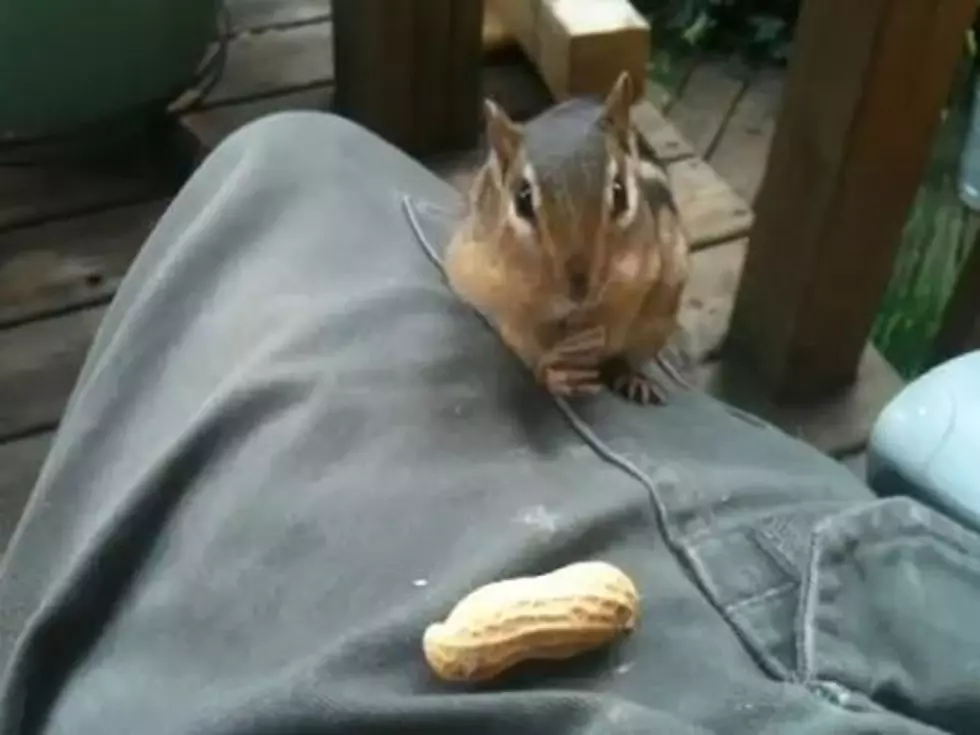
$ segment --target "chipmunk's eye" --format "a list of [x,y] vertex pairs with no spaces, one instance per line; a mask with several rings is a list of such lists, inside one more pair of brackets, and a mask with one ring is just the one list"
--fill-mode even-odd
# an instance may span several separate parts
[[527,221],[533,221],[535,217],[533,205],[533,197],[530,183],[526,180],[522,180],[515,194],[514,205],[518,216]]
[[624,178],[621,174],[617,174],[612,180],[611,203],[612,217],[617,218],[626,211],[628,204],[627,190]]

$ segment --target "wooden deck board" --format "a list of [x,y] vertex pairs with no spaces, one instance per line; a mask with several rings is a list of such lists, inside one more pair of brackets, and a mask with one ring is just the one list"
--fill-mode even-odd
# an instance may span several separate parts
[[760,391],[757,380],[740,366],[717,356],[717,347],[724,341],[748,241],[743,239],[694,253],[690,286],[687,290],[681,321],[686,333],[682,344],[694,353],[693,360],[697,365],[692,382],[713,396],[770,421],[791,435],[806,441],[826,453],[836,455],[863,446],[877,417],[888,401],[901,390],[903,383],[896,372],[871,345],[867,347],[857,382],[835,397],[815,405],[775,406]]
[[224,73],[206,98],[205,106],[233,103],[271,94],[281,94],[331,82],[334,77],[332,24],[327,21],[293,28],[269,30],[261,33],[250,33],[239,36],[229,43]]
[[115,292],[119,282],[155,223],[168,204],[169,199],[156,199],[151,202],[130,206],[123,206],[76,218],[52,221],[35,227],[16,230],[2,236],[7,256],[0,262],[0,327],[14,326],[23,322],[81,307],[107,302]]
[[742,198],[751,204],[760,188],[766,165],[771,138],[774,133],[781,97],[784,74],[781,70],[770,69],[757,72],[752,78],[733,110],[717,143],[708,159],[711,166]]
[[713,60],[705,60],[696,65],[687,79],[681,94],[671,107],[668,114],[670,121],[681,130],[697,154],[702,157],[708,157],[722,134],[730,114],[746,87],[745,71]]
[[99,306],[74,311],[62,316],[33,321],[0,332],[0,442],[54,427],[59,421],[98,326],[105,312],[105,307]]
[[291,0],[287,2],[280,0],[235,0],[227,5],[230,24],[229,31],[230,36],[272,28],[280,28],[328,20],[332,13],[332,0]]
[[25,438],[4,444],[0,444],[0,558],[4,552],[34,485],[50,447],[53,437],[53,433],[48,432]]
[[321,85],[280,95],[269,96],[236,104],[195,111],[184,116],[182,122],[201,144],[203,149],[210,150],[217,146],[223,139],[249,122],[273,113],[289,110],[327,110],[332,100],[332,85],[325,83]]
[[[96,167],[54,162],[47,164],[8,167],[0,165],[0,238],[6,241],[6,231],[59,218],[72,217],[115,206],[140,202],[174,194],[184,179],[183,173],[159,155],[141,156],[122,165]],[[11,251],[5,246],[0,257]]]

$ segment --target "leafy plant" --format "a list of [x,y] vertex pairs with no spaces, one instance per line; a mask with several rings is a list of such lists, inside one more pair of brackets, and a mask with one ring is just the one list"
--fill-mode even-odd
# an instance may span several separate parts
[[788,60],[793,34],[801,0],[634,0],[634,4],[649,20],[665,43],[678,44],[702,51],[741,55],[751,61],[782,65]]

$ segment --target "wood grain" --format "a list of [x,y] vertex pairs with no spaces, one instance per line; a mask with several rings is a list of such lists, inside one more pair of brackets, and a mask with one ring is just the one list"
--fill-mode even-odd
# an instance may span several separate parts
[[40,434],[0,445],[0,559],[2,557],[30,496],[53,440],[53,434],[49,432]]
[[747,88],[738,101],[722,132],[720,139],[708,159],[709,165],[747,202],[753,205],[761,184],[781,102],[785,73],[782,69],[765,69],[754,74]]
[[728,118],[746,86],[747,72],[740,67],[708,58],[698,63],[689,76],[680,95],[670,109],[668,118],[689,142],[695,152],[703,158],[708,158],[726,125]]
[[692,157],[669,164],[668,168],[683,220],[689,234],[693,248],[700,248],[747,235],[753,220],[753,213],[746,203],[700,158]]
[[427,155],[449,150],[462,150],[475,144],[481,129],[482,2],[475,0],[402,0],[396,4],[383,0],[334,0],[336,78],[335,109],[413,155]]
[[80,310],[62,316],[30,322],[21,326],[0,331],[0,442],[29,433],[52,428],[58,423],[106,307],[100,306]]
[[[82,306],[104,303],[111,299],[120,281],[168,203],[166,198],[142,204],[122,207],[68,220],[58,220],[34,227],[16,230],[4,236],[4,250],[0,257],[0,329]],[[4,333],[0,332],[0,340],[5,340]]]
[[833,395],[855,381],[877,309],[889,279],[906,216],[917,189],[961,51],[963,35],[977,6],[975,0],[867,0],[858,4],[845,0],[805,0],[801,14],[781,112],[756,209],[756,219],[732,324],[732,336],[742,358],[758,372],[774,398],[790,401]]
[[903,387],[903,383],[894,370],[872,345],[867,345],[860,359],[856,379],[842,390],[813,400],[794,403],[776,402],[771,399],[758,375],[738,362],[729,359],[703,364],[697,371],[695,381],[699,388],[722,401],[767,420],[791,436],[801,440],[828,454],[835,455],[864,445],[880,412]]
[[227,0],[230,24],[230,35],[237,35],[249,31],[257,31],[329,20],[332,8],[331,0],[290,0],[286,3],[281,0]]
[[668,162],[689,157],[694,154],[694,149],[691,144],[671,122],[648,100],[642,100],[633,106],[632,115],[633,123],[642,142],[649,152],[653,152],[661,161]]
[[807,442],[826,453],[835,454],[863,446],[880,411],[904,387],[900,377],[872,346],[863,353],[857,380],[850,386],[826,399],[794,404],[781,404],[770,400],[757,376],[740,364],[727,358],[716,349],[725,338],[742,268],[746,254],[747,241],[743,239],[697,252],[692,257],[691,277],[684,296],[681,320],[684,335],[677,341],[689,353],[685,356],[696,365],[692,381],[698,388],[731,405],[761,417],[793,436]]
[[52,159],[47,163],[19,166],[0,166],[0,233],[52,219],[70,217],[119,205],[136,203],[174,194],[186,178],[191,161],[175,138],[168,136],[144,141],[144,147],[134,146],[123,156],[114,155],[101,159]]
[[334,50],[333,27],[331,23],[322,22],[296,28],[280,29],[254,34],[245,34],[229,42],[225,71],[201,106],[208,107],[240,101],[252,100],[258,97],[294,91],[332,82],[334,78]]
[[204,150],[212,150],[229,135],[250,122],[274,113],[292,110],[329,110],[332,101],[333,89],[331,84],[323,84],[318,86],[280,95],[275,95],[240,103],[195,111],[183,116],[182,123],[199,142]]
[[699,363],[713,359],[718,353],[727,333],[732,307],[746,252],[747,241],[743,238],[695,252],[691,258],[691,269],[688,283],[683,296],[680,323],[685,333],[683,344],[689,361]]

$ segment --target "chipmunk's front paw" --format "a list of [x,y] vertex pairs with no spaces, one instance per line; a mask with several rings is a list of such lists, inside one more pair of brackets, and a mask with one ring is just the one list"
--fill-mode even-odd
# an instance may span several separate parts
[[572,335],[559,343],[542,357],[537,366],[536,373],[539,381],[552,394],[568,397],[598,393],[603,387],[602,377],[599,365],[605,346],[605,330],[600,326]]
[[651,377],[631,366],[627,361],[618,358],[609,361],[603,365],[602,373],[604,381],[612,391],[631,402],[643,405],[663,405],[666,401],[666,395],[662,387]]

